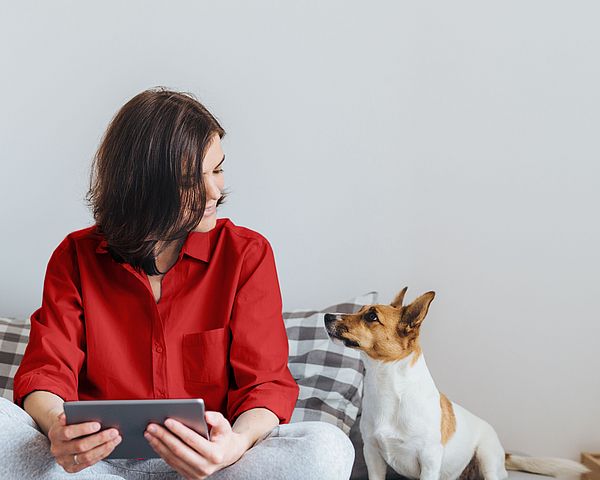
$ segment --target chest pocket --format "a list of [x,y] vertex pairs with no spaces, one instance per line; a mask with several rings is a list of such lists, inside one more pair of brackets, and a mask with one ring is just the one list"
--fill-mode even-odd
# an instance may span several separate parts
[[226,327],[185,334],[183,336],[182,345],[184,378],[187,382],[202,383],[221,383],[226,381],[227,368],[228,362],[228,331]]

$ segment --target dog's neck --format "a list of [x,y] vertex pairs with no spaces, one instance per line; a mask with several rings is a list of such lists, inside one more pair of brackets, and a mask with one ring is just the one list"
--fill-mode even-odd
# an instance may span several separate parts
[[385,389],[391,389],[398,393],[415,386],[421,387],[430,386],[435,388],[435,384],[427,367],[422,351],[417,351],[399,360],[387,361],[376,360],[370,357],[365,353],[361,351],[361,355],[365,368],[365,392],[370,391],[374,393],[378,390]]

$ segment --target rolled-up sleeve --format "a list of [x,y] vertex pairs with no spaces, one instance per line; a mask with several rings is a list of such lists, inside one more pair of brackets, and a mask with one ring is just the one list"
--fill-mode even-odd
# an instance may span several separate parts
[[230,360],[233,376],[227,398],[227,415],[232,425],[241,413],[252,408],[262,407],[271,410],[278,418],[281,423],[289,423],[299,392],[299,388],[288,367],[288,341],[282,314],[282,300],[272,247],[263,236],[249,245],[244,258],[230,322],[231,335]]
[[35,390],[44,390],[54,393],[66,401],[78,400],[78,375],[84,361],[84,331],[83,312],[79,282],[79,272],[74,251],[67,236],[54,251],[47,265],[43,286],[42,305],[31,316],[31,326],[30,337],[21,362],[14,379],[13,402],[22,407],[22,403],[25,396]]

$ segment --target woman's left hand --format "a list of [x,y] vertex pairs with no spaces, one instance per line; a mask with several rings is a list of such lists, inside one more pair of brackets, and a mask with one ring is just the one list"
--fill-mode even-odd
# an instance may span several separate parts
[[205,438],[195,431],[173,419],[167,419],[165,423],[166,429],[161,425],[154,423],[149,424],[144,435],[154,450],[173,468],[187,479],[203,479],[207,476],[237,461],[251,446],[250,441],[242,434],[233,431],[229,421],[218,411],[205,411],[205,417],[210,429],[210,441]]

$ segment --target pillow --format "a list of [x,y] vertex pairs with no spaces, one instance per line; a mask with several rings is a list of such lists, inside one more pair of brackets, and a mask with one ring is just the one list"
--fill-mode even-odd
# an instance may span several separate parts
[[29,320],[19,320],[12,318],[0,317],[0,396],[13,402],[13,380],[28,342],[30,330],[30,324]]
[[296,310],[282,312],[289,342],[289,358],[288,363],[290,371],[299,386],[299,396],[289,423],[304,421],[317,420],[334,424],[348,434],[357,417],[361,402],[364,373],[364,366],[358,350],[349,348],[338,342],[334,343],[327,334],[324,324],[324,313],[353,313],[359,310],[363,305],[377,302],[378,293],[373,291],[339,304],[333,305],[322,310]]

